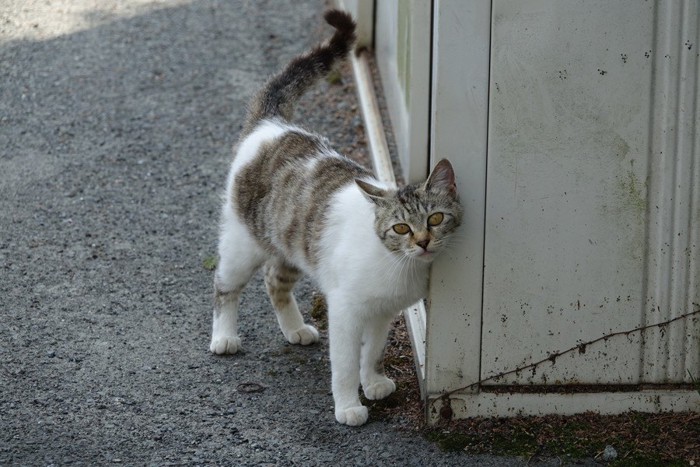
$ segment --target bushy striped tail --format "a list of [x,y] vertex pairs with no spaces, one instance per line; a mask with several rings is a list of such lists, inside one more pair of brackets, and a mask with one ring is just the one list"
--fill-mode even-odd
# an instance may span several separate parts
[[345,59],[352,48],[356,38],[355,30],[356,24],[348,13],[338,10],[329,10],[324,15],[325,20],[337,30],[330,40],[306,53],[295,58],[278,74],[271,77],[250,103],[244,133],[249,133],[261,119],[279,117],[288,121],[292,118],[294,105],[304,93],[308,89],[320,79],[328,74],[336,63]]

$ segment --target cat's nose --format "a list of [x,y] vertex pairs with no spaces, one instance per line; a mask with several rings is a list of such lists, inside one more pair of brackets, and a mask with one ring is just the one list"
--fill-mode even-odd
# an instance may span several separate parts
[[416,244],[425,250],[427,250],[428,245],[430,241],[429,239],[426,239],[418,241],[417,240]]

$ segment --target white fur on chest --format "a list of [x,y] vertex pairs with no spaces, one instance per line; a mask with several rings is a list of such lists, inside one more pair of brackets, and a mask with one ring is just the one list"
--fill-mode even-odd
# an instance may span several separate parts
[[333,198],[327,219],[327,224],[322,241],[322,257],[315,275],[324,292],[335,291],[348,295],[347,299],[364,302],[366,307],[376,312],[395,313],[424,297],[427,291],[427,277],[429,266],[391,252],[382,244],[374,228],[374,215],[372,205],[361,193],[357,186],[353,184],[338,192]]

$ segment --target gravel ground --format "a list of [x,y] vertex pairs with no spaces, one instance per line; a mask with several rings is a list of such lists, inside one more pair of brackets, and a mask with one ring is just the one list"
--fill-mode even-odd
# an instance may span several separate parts
[[[0,9],[0,289],[0,465],[131,464],[322,465],[516,465],[522,461],[443,452],[417,434],[402,428],[400,419],[385,420],[375,414],[361,429],[339,426],[333,417],[326,335],[318,346],[301,348],[285,344],[258,276],[243,296],[241,325],[245,351],[232,357],[216,357],[208,352],[213,274],[203,266],[215,253],[218,213],[227,168],[248,98],[268,75],[317,39],[323,5],[317,0],[294,1],[4,0]],[[367,155],[349,74],[341,84],[322,83],[304,102],[299,112],[302,123],[327,134],[339,149],[360,159]],[[305,281],[298,286],[299,303],[308,310],[314,287]]]

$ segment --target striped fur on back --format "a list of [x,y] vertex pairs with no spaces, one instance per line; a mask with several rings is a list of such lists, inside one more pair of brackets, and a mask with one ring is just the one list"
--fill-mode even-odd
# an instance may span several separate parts
[[306,262],[311,265],[317,264],[321,237],[330,200],[333,194],[343,187],[353,183],[355,179],[371,177],[370,172],[354,162],[333,152],[325,140],[298,129],[291,129],[279,138],[261,146],[257,157],[240,172],[235,181],[237,189],[235,194],[239,213],[260,243],[272,254],[281,254],[289,259],[302,251]]

